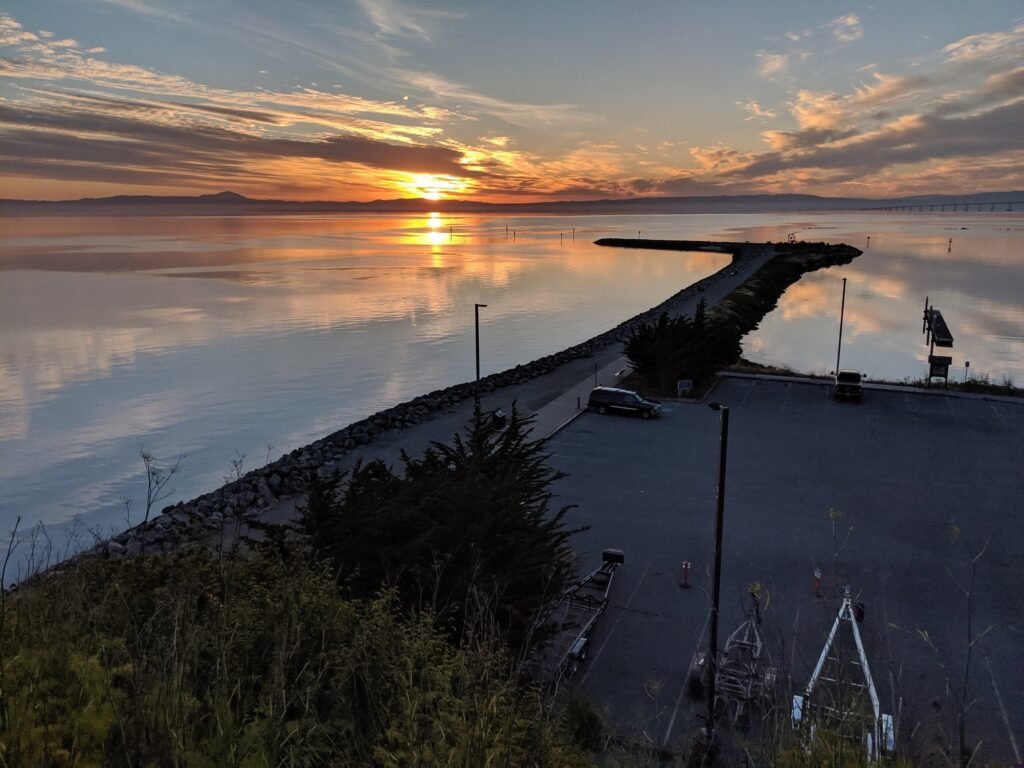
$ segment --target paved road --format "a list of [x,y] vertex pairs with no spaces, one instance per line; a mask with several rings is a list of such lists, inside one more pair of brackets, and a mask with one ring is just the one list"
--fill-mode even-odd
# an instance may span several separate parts
[[[482,406],[486,411],[500,407],[507,411],[514,401],[523,412],[534,416],[534,433],[539,436],[547,436],[579,414],[579,405],[585,406],[590,389],[597,385],[614,386],[628,366],[620,344],[612,344],[589,359],[574,360],[547,374],[523,383],[482,394]],[[396,464],[402,451],[415,455],[422,452],[434,441],[449,442],[455,433],[462,431],[472,418],[473,402],[469,400],[449,412],[410,428],[388,432],[377,436],[372,443],[350,453],[336,469],[347,469],[357,462],[379,459]],[[669,313],[692,315],[701,297],[712,307],[757,271],[774,255],[774,248],[759,244],[747,245],[734,262],[682,291],[670,302]],[[281,523],[294,518],[296,507],[305,503],[304,494],[277,502],[265,510],[261,518],[267,522]]]
[[[774,663],[803,687],[834,615],[839,587],[849,583],[866,606],[865,642],[885,711],[900,712],[904,739],[917,726],[912,744],[927,751],[939,726],[952,734],[965,654],[966,616],[963,586],[970,582],[969,556],[988,544],[978,563],[972,627],[985,636],[975,644],[969,691],[969,735],[986,756],[1014,760],[1009,733],[1024,747],[1024,452],[1024,404],[869,390],[863,404],[834,403],[824,385],[724,378],[712,396],[731,408],[722,601],[722,637],[742,621],[748,583],[760,581],[767,606],[763,627]],[[695,721],[681,690],[689,660],[705,644],[718,456],[719,415],[703,406],[675,404],[657,421],[585,414],[555,436],[553,464],[571,475],[557,486],[562,502],[580,505],[570,521],[591,526],[575,540],[584,570],[596,566],[601,548],[612,546],[625,550],[628,564],[617,574],[612,608],[602,619],[588,664],[575,680],[626,732],[651,744],[679,750]],[[682,560],[692,561],[694,589],[678,588]],[[825,597],[814,596],[813,571],[822,569]],[[841,510],[834,538],[829,508]]]

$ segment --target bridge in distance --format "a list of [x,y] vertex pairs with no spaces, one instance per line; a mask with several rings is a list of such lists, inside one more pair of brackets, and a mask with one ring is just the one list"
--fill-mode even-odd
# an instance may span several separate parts
[[966,212],[973,209],[979,212],[983,211],[996,212],[1013,212],[1016,204],[1021,211],[1022,202],[1018,201],[996,201],[994,202],[950,202],[929,204],[925,203],[890,205],[875,207],[867,207],[860,210],[896,212],[932,212],[939,211]]

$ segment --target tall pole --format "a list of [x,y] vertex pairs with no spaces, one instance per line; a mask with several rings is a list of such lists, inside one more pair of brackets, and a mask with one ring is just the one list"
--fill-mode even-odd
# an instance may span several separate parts
[[709,407],[720,412],[721,416],[720,450],[717,498],[714,568],[711,618],[710,616],[709,661],[709,674],[710,678],[707,717],[709,743],[713,741],[715,728],[714,713],[716,694],[717,657],[718,645],[718,624],[720,601],[721,563],[723,541],[725,485],[728,440],[729,412],[728,406],[713,402]]
[[844,318],[845,304],[845,297],[847,278],[843,277],[842,297],[839,330],[839,337],[837,347],[837,360],[835,368],[835,374],[838,375],[840,367],[841,344]]
[[478,403],[479,401],[480,360],[480,344],[479,321],[479,309],[488,307],[486,304],[474,303],[475,327],[475,381],[474,396]]

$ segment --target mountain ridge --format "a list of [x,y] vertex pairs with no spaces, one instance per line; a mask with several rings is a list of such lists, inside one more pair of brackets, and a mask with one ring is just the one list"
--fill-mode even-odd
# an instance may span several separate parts
[[514,203],[491,203],[468,200],[428,200],[420,198],[402,198],[368,201],[297,201],[249,197],[229,190],[216,193],[174,196],[128,195],[53,201],[0,199],[0,213],[17,214],[104,213],[108,214],[213,213],[229,212],[239,214],[322,212],[367,212],[416,213],[428,211],[449,212],[620,213],[712,213],[865,210],[897,206],[984,205],[1024,205],[1024,191],[979,192],[968,195],[921,195],[880,198],[830,197],[796,193],[737,195],[616,198]]

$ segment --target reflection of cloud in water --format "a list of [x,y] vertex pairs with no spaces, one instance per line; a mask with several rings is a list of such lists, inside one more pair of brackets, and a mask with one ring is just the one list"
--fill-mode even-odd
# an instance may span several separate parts
[[[790,364],[801,369],[822,369],[830,337],[833,350],[838,329],[842,277],[848,278],[843,344],[844,353],[878,375],[896,379],[921,375],[920,362],[927,354],[920,326],[925,295],[944,312],[956,340],[952,353],[955,368],[970,358],[973,370],[986,370],[993,375],[1024,370],[1018,344],[1000,338],[1021,335],[1024,328],[1024,307],[1020,290],[1022,265],[1019,256],[1022,234],[980,229],[955,232],[953,254],[947,253],[948,233],[921,221],[909,222],[913,231],[892,231],[893,226],[912,217],[898,217],[889,230],[874,234],[871,248],[851,263],[807,275],[787,290],[777,308],[743,344],[756,360]],[[847,237],[842,231],[831,240]]]
[[[47,253],[32,251],[29,271],[5,270],[0,282],[0,453],[18,455],[18,488],[44,488],[48,479],[32,467],[41,451],[53,454],[37,462],[61,482],[46,498],[71,500],[88,514],[98,515],[120,493],[138,494],[137,443],[165,452],[191,446],[188,476],[179,489],[198,492],[217,482],[235,449],[254,453],[269,441],[284,450],[393,402],[472,377],[472,304],[488,303],[482,318],[483,373],[527,361],[605,330],[728,262],[726,256],[593,247],[594,238],[639,229],[666,237],[700,238],[736,221],[757,221],[783,240],[779,217],[587,217],[574,242],[559,243],[558,233],[582,222],[550,218],[439,217],[433,228],[420,217],[380,216],[213,220],[74,220],[0,223],[0,234],[55,243],[72,273],[61,274],[59,259],[40,272]],[[975,335],[1018,337],[1020,267],[1006,260],[1007,238],[958,235],[954,248],[981,260],[945,259],[943,240],[930,231],[899,233],[897,219],[858,219],[817,237],[855,242],[848,232],[872,232],[880,245],[850,265],[813,274],[795,284],[744,347],[748,353],[806,369],[828,370],[834,364],[841,276],[849,277],[843,359],[874,373],[918,374],[922,347],[919,305],[928,292],[954,322],[958,357],[966,354],[980,371],[988,359],[1019,358],[1019,341],[990,342]],[[92,257],[74,256],[68,245],[81,236],[110,256],[99,268],[122,262],[124,271],[85,275]],[[416,229],[441,232],[444,245],[403,243]],[[515,244],[503,236],[509,221],[520,230]],[[30,494],[21,496],[23,507],[38,506]],[[457,237],[447,243],[449,221]]]

